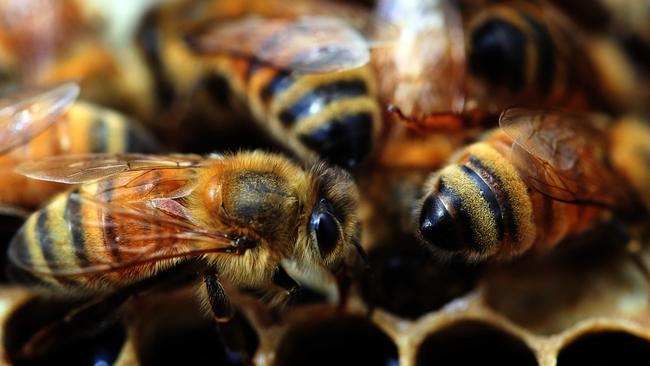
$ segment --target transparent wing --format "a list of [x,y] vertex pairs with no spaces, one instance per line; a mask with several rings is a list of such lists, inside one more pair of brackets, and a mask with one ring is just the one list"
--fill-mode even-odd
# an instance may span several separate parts
[[568,202],[600,204],[607,206],[620,205],[622,200],[627,199],[627,195],[608,166],[605,160],[607,142],[604,135],[587,116],[557,111],[539,111],[515,108],[503,112],[499,122],[502,129],[513,139],[512,160],[522,176],[530,186],[542,193],[555,199]]
[[249,55],[276,67],[292,71],[307,73],[329,73],[359,67],[368,63],[370,59],[368,45],[362,35],[354,28],[342,20],[329,17],[316,16],[312,17],[303,17],[293,20],[249,17],[215,26],[201,34],[191,37],[190,45],[198,54],[211,54],[225,52]]
[[85,183],[100,180],[121,173],[131,171],[143,171],[157,169],[180,169],[200,166],[206,159],[197,155],[155,155],[133,154],[90,154],[55,156],[27,162],[20,165],[16,170],[20,174],[36,179],[71,184]]
[[[240,249],[237,244],[228,234],[210,230],[149,204],[132,205],[124,202],[106,202],[78,193],[70,193],[67,204],[68,209],[65,214],[66,224],[53,230],[39,231],[39,249],[44,253],[55,253],[51,255],[33,255],[20,232],[9,246],[8,256],[15,265],[30,272],[61,277],[88,274],[98,274],[122,270],[141,265],[174,258],[199,256],[208,253],[237,253]],[[24,226],[21,232],[31,228]]]
[[73,82],[68,82],[48,89],[40,89],[22,93],[6,98],[0,102],[0,153],[4,153],[27,142],[57,121],[76,99],[79,93],[79,86]]
[[418,125],[423,129],[436,130],[439,124],[441,129],[447,129],[448,115],[459,114],[464,110],[465,56],[463,26],[459,11],[451,2],[430,0],[416,1],[380,0],[376,7],[375,18],[382,22],[395,25],[399,31],[398,39],[388,47],[383,47],[373,51],[373,62],[382,75],[379,79],[379,92],[383,102],[391,107],[393,114],[398,120],[408,122],[412,125]]

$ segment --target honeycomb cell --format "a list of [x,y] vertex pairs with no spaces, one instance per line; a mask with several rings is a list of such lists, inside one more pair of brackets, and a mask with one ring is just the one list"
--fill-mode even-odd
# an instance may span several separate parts
[[420,346],[416,356],[416,366],[423,366],[434,365],[438,366],[451,365],[505,365],[536,366],[537,362],[534,353],[524,342],[513,335],[482,322],[468,320],[453,324],[428,336]]
[[435,261],[429,252],[415,244],[409,245],[403,244],[399,246],[385,246],[376,248],[369,254],[371,271],[369,271],[364,281],[362,295],[366,302],[403,317],[414,319],[428,312],[436,310],[452,300],[470,291],[475,286],[478,268],[474,266],[451,262],[440,263]]
[[601,331],[599,332],[583,334],[564,347],[559,353],[557,361],[557,366],[576,366],[583,365],[596,366],[617,365],[638,366],[650,364],[650,342],[647,340],[623,331]]
[[[220,365],[229,366],[244,365],[254,353],[258,343],[257,336],[248,324],[244,325],[238,315],[233,323],[220,327],[210,319],[198,321],[174,323],[167,326],[157,322],[155,327],[150,327],[148,332],[143,334],[137,347],[137,352],[141,365]],[[252,341],[247,337],[253,337]]]
[[278,366],[309,365],[317,366],[324,365],[372,365],[392,366],[398,364],[398,352],[396,346],[389,337],[373,324],[363,318],[352,316],[342,316],[299,325],[288,332],[283,339],[278,347],[276,360]]
[[5,324],[4,332],[5,336],[4,345],[10,362],[15,366],[56,365],[110,365],[117,359],[125,341],[126,332],[120,323],[107,324],[106,327],[95,324],[88,324],[88,328],[96,328],[100,330],[87,334],[83,333],[88,329],[76,329],[70,332],[59,332],[52,334],[51,339],[47,339],[38,347],[34,347],[34,352],[23,352],[24,346],[39,332],[63,318],[70,310],[80,304],[76,302],[66,302],[50,299],[37,299],[28,302],[16,310],[9,318]]

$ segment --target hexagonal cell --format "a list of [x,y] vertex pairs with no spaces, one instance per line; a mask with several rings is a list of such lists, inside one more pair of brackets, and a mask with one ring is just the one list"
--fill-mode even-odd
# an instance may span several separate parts
[[535,354],[525,343],[514,335],[483,322],[470,320],[465,320],[450,325],[429,335],[420,345],[416,355],[416,366],[423,366],[434,365],[438,366],[451,365],[478,365],[483,364],[488,365],[492,364],[507,365],[533,366],[537,365]]
[[563,244],[551,252],[544,255],[528,257],[514,263],[496,268],[485,277],[486,291],[486,301],[489,306],[514,322],[534,332],[541,334],[551,334],[563,331],[580,321],[596,316],[617,316],[622,314],[634,317],[646,312],[650,303],[648,281],[625,250],[626,240],[610,228],[604,226],[585,236]]
[[137,351],[140,362],[144,365],[178,365],[182,364],[203,365],[244,365],[242,359],[236,354],[228,352],[218,332],[216,324],[208,322],[194,324],[190,326],[158,329],[158,331],[151,335],[144,344],[140,344]]
[[258,336],[244,317],[239,313],[227,324],[219,325],[211,319],[177,314],[175,315],[185,319],[166,321],[165,318],[173,314],[167,313],[161,313],[163,319],[156,319],[155,323],[149,324],[136,337],[136,352],[142,365],[177,365],[181,364],[202,365],[224,365],[228,366],[243,365],[247,363],[255,352],[259,343]]
[[594,366],[617,365],[635,366],[648,365],[650,362],[650,342],[646,339],[641,338],[635,335],[622,331],[613,330],[609,331],[602,331],[583,334],[562,348],[557,359],[557,366],[572,366],[585,365]]
[[376,306],[403,317],[414,319],[424,314],[438,309],[450,301],[470,291],[476,284],[478,270],[476,266],[450,262],[436,262],[430,253],[415,243],[404,243],[399,245],[384,246],[378,247],[369,253],[370,264],[371,268],[363,283],[362,296],[367,303]]
[[364,318],[353,316],[342,316],[332,318],[317,320],[301,324],[290,330],[281,341],[276,353],[276,362],[277,366],[311,365],[315,366],[326,365],[397,365],[398,355],[397,347],[389,337],[377,327]]
[[[69,365],[86,364],[93,365],[112,364],[118,357],[125,341],[126,333],[121,324],[115,323],[90,334],[82,334],[86,329],[75,329],[74,333],[60,332],[51,335],[51,339],[45,338],[44,342],[40,342],[29,351],[27,345],[39,332],[43,332],[45,328],[59,321],[80,303],[52,299],[36,298],[21,306],[9,317],[4,325],[4,346],[10,362],[15,366],[63,364]],[[89,324],[90,328],[98,325]]]

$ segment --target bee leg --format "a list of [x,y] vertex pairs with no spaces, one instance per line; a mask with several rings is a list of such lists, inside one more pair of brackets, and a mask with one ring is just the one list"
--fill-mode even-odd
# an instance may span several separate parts
[[214,317],[217,322],[220,323],[228,322],[233,316],[233,309],[229,299],[223,287],[219,281],[215,273],[206,273],[204,276],[204,281],[208,296],[208,300]]

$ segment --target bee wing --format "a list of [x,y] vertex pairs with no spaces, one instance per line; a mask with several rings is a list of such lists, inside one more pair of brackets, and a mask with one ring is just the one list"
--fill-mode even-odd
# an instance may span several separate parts
[[[199,224],[173,214],[150,201],[143,204],[133,204],[125,202],[102,201],[82,193],[70,193],[65,212],[66,225],[55,230],[49,230],[40,224],[40,216],[35,225],[37,247],[30,245],[21,233],[28,228],[24,226],[9,246],[8,255],[13,264],[29,272],[60,277],[74,276],[85,274],[98,274],[122,270],[145,264],[176,258],[199,256],[208,253],[236,253],[239,249],[236,242],[225,233],[206,229]],[[34,255],[34,250],[38,250],[42,254]],[[43,211],[36,215],[45,215]]]
[[205,159],[197,155],[166,155],[122,154],[101,153],[97,154],[67,155],[55,156],[26,162],[18,166],[16,171],[21,174],[36,179],[71,184],[78,184],[100,180],[120,173],[134,171],[145,171],[157,169],[180,169],[200,166]]
[[58,119],[76,99],[79,93],[79,86],[73,82],[69,82],[47,89],[39,89],[7,98],[0,103],[0,155],[30,140],[58,120]]
[[464,110],[465,57],[463,25],[459,10],[447,1],[414,1],[380,0],[376,6],[375,17],[383,22],[395,24],[399,30],[399,36],[392,46],[374,50],[373,58],[376,68],[382,70],[382,76],[379,81],[379,92],[382,99],[390,107],[390,111],[397,119],[421,130],[435,130],[448,129],[449,116],[460,114]]
[[616,203],[620,204],[628,196],[621,190],[616,190],[621,185],[616,183],[615,176],[604,160],[607,146],[604,132],[596,127],[586,116],[557,111],[537,111],[518,108],[513,108],[505,111],[500,118],[500,127],[513,139],[512,160],[522,176],[529,185],[543,194],[555,199],[568,202],[600,204],[606,206],[612,206]]
[[283,19],[270,19],[251,17],[218,25],[195,37],[191,37],[190,46],[199,54],[211,54],[225,52],[248,55],[279,68],[304,73],[330,73],[358,67],[367,64],[370,59],[368,45],[362,35],[350,25],[339,19],[321,16],[301,17],[293,20]]

